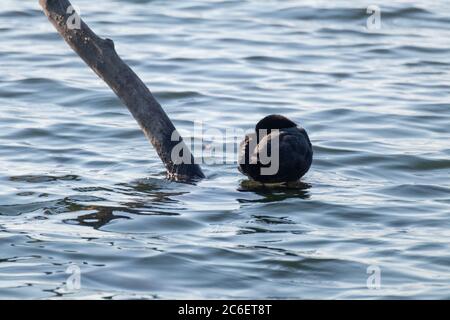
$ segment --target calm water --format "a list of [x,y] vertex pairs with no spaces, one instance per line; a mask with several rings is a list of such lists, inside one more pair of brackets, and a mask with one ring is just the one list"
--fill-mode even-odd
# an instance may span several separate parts
[[[195,120],[204,121],[204,129],[250,129],[260,118],[271,113],[282,113],[302,124],[308,131],[315,148],[315,162],[298,189],[249,189],[233,163],[202,165],[208,178],[195,186],[165,181],[163,166],[131,116],[106,85],[93,74],[56,34],[35,1],[1,0],[0,21],[0,298],[401,298],[450,298],[450,3],[446,1],[234,1],[146,1],[76,0],[83,17],[98,34],[115,40],[117,50],[151,88],[179,129],[189,137]],[[368,31],[366,7],[376,3],[382,9],[380,30]],[[81,269],[81,290],[71,291],[65,284],[71,264]],[[381,268],[381,290],[367,289],[368,266]],[[217,142],[212,134],[204,143]]]

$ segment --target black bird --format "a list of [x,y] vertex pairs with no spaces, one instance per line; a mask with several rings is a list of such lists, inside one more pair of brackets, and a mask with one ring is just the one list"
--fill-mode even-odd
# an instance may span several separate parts
[[[309,169],[312,163],[313,154],[312,145],[306,131],[302,128],[298,127],[296,123],[281,115],[269,115],[258,122],[255,129],[255,133],[247,135],[240,145],[239,160],[239,171],[253,180],[263,183],[278,183],[298,181]],[[278,140],[278,162],[276,155],[271,152],[276,152],[277,138]],[[271,170],[270,174],[266,170],[272,166],[277,171]]]

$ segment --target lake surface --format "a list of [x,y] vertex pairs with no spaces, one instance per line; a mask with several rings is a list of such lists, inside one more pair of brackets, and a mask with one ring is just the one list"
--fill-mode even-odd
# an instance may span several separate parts
[[[218,1],[74,0],[85,20],[97,34],[114,39],[117,51],[147,84],[186,139],[192,136],[194,121],[202,121],[206,147],[219,143],[213,131],[249,130],[265,115],[280,112],[306,127],[315,149],[314,165],[298,188],[251,188],[232,162],[222,163],[217,155],[211,155],[203,168],[208,178],[194,185],[167,181],[160,160],[128,111],[105,84],[65,45],[41,11],[37,1],[2,0],[0,11],[0,298],[113,298],[312,298],[329,299],[428,298],[450,299],[450,3],[446,1]],[[367,5],[381,6],[381,29],[367,28]],[[227,141],[243,138],[227,135]],[[75,281],[79,270],[80,289]]]

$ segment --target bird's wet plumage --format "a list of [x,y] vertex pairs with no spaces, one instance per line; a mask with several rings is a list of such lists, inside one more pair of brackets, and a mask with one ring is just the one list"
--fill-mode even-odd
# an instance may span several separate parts
[[[269,115],[257,123],[254,133],[246,136],[240,147],[239,162],[239,170],[253,180],[264,183],[277,183],[297,181],[309,170],[312,162],[313,152],[311,143],[305,130],[299,127],[292,121],[281,115]],[[266,154],[270,157],[272,156],[270,152],[272,143],[277,137],[279,140],[279,167],[277,173],[271,175],[263,174],[261,170],[265,167],[269,167],[271,164],[264,165],[260,159],[260,154]]]

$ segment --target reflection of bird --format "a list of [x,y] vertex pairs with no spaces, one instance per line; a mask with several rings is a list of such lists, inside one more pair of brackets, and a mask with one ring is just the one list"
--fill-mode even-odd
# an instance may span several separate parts
[[[240,146],[239,163],[239,170],[253,180],[264,183],[277,183],[297,181],[309,170],[312,162],[313,153],[312,146],[306,131],[302,128],[297,127],[295,123],[283,116],[279,115],[269,115],[258,122],[255,129],[256,133],[247,135]],[[271,167],[277,158],[272,152],[277,152],[276,147],[277,146],[276,139],[278,139],[279,152],[278,169],[275,173],[272,172],[268,173],[261,170]],[[268,163],[267,159],[271,159],[271,163]],[[262,160],[263,156],[268,158]]]

